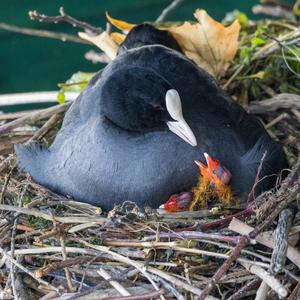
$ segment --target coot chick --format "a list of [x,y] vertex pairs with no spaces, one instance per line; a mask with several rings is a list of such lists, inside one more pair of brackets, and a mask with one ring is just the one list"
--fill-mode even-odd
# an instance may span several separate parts
[[204,162],[204,152],[208,153],[222,162],[232,175],[231,186],[234,193],[245,200],[254,183],[260,161],[265,151],[267,152],[260,175],[264,179],[256,187],[256,194],[274,186],[276,175],[287,165],[282,148],[271,139],[261,124],[221,90],[210,76],[178,51],[162,45],[147,45],[130,49],[122,53],[99,74],[93,79],[85,91],[80,95],[66,114],[62,127],[50,148],[46,149],[35,143],[17,146],[16,150],[19,166],[31,174],[35,181],[65,195],[69,195],[78,200],[100,206],[106,211],[126,200],[134,201],[141,207],[147,206],[156,207],[165,202],[171,194],[189,190],[197,184],[199,172],[193,161],[198,160]]

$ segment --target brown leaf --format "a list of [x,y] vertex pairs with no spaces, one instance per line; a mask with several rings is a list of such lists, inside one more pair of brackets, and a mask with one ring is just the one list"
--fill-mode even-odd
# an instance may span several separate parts
[[107,11],[106,13],[106,17],[109,23],[110,23],[120,30],[126,33],[132,29],[137,24],[132,24],[124,21],[112,18],[108,13]]
[[240,25],[237,20],[229,26],[225,27],[220,23],[212,19],[205,10],[197,9],[194,14],[194,15],[198,22],[194,24],[186,22],[182,25],[166,29],[172,34],[179,44],[186,56],[193,60],[198,65],[217,78],[224,76],[225,73],[230,63],[233,59],[236,53],[238,45],[238,40]]
[[[197,9],[194,14],[198,22],[194,24],[186,22],[182,25],[165,28],[159,27],[162,30],[167,30],[172,34],[179,44],[185,55],[192,60],[199,66],[217,78],[223,77],[237,51],[240,25],[237,20],[227,27],[225,27],[220,23],[212,19],[205,10]],[[110,35],[103,33],[100,36],[92,37],[80,32],[80,36],[92,42],[107,54],[110,58],[114,58],[117,52],[118,47],[124,40],[126,36],[120,33],[115,32]],[[113,18],[106,13],[107,20],[117,28],[127,34],[136,24],[129,23]]]
[[109,58],[113,60],[116,57],[119,46],[110,36],[108,33],[104,32],[99,35],[95,36],[88,35],[88,34],[83,32],[79,32],[78,34],[81,38],[89,41],[95,45],[99,48],[105,53],[106,53]]
[[125,40],[126,36],[125,34],[122,34],[118,32],[114,32],[110,34],[111,39],[119,45]]

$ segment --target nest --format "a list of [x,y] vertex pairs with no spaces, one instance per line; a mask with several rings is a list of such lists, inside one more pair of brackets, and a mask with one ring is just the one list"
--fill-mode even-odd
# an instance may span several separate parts
[[[300,164],[298,160],[300,141],[300,96],[291,92],[299,90],[299,81],[296,75],[290,72],[278,52],[282,46],[272,39],[263,52],[261,48],[250,57],[251,63],[243,63],[244,55],[237,58],[227,75],[220,84],[251,113],[256,114],[274,139],[282,143],[291,167],[289,175],[275,190],[263,193],[245,208],[216,205],[204,210],[168,214],[148,208],[143,211],[128,201],[105,214],[99,208],[62,197],[33,182],[26,174],[20,174],[17,169],[13,147],[15,143],[36,140],[48,145],[53,141],[70,103],[55,106],[42,110],[1,115],[0,172],[0,207],[1,213],[0,232],[1,271],[0,275],[1,299],[120,299],[148,299],[152,298],[171,299],[239,299],[243,298],[254,299],[256,292],[263,299],[276,299],[289,296],[289,299],[298,299],[300,292],[299,273],[300,263],[299,240],[299,219],[297,215],[297,196],[300,191]],[[249,44],[259,25],[253,24],[243,32],[241,44],[246,48]],[[277,21],[272,34],[283,35],[293,30]],[[250,75],[265,72],[271,67],[277,69],[264,81]],[[288,82],[285,91],[279,83]]]

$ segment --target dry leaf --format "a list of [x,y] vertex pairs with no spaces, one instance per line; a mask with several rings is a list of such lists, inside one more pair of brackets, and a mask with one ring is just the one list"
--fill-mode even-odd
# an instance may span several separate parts
[[110,23],[120,30],[124,32],[124,33],[128,33],[136,24],[127,23],[127,22],[120,20],[112,18],[106,11],[106,17],[109,22]]
[[[212,19],[205,10],[197,9],[194,14],[198,22],[194,24],[186,22],[182,25],[165,28],[159,27],[159,29],[168,30],[178,42],[185,55],[192,60],[199,66],[217,78],[224,76],[226,71],[234,57],[237,51],[240,25],[237,20],[229,26],[225,27],[220,23]],[[113,59],[117,52],[118,47],[124,40],[126,36],[120,33],[115,32],[110,35],[103,33],[100,36],[92,37],[80,32],[80,36],[92,42],[105,52],[109,57]],[[106,13],[107,20],[118,29],[126,33],[132,29],[136,24],[129,23],[113,18]]]
[[198,22],[199,23],[193,24],[186,22],[180,26],[168,28],[168,31],[172,34],[179,44],[186,56],[193,60],[198,65],[217,78],[222,77],[225,73],[230,63],[233,59],[236,53],[238,45],[238,40],[240,25],[237,20],[228,27],[224,27],[221,23],[217,22],[210,17],[205,10],[196,9],[194,15]]
[[124,41],[126,37],[126,35],[124,34],[122,34],[118,32],[114,32],[110,34],[111,39],[119,45],[124,42]]
[[83,32],[79,32],[78,34],[81,38],[89,41],[94,44],[99,48],[105,53],[106,53],[109,58],[113,60],[116,57],[119,46],[118,45],[110,36],[108,33],[104,32],[99,35],[95,36],[91,36]]

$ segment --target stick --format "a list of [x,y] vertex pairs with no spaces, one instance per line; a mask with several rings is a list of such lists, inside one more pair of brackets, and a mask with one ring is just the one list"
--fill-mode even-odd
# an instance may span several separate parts
[[294,108],[296,109],[300,109],[300,96],[295,94],[283,93],[275,96],[269,99],[264,100],[260,101],[252,101],[248,107],[246,108],[247,112],[248,112],[252,114],[263,114],[269,112],[273,112],[279,109],[290,109]]
[[161,289],[157,291],[151,291],[149,292],[136,295],[122,297],[118,297],[106,298],[106,300],[136,300],[151,299],[155,299],[161,295],[163,295],[165,290]]
[[[175,285],[179,286],[179,287],[184,289],[187,291],[194,293],[196,295],[200,295],[202,291],[198,288],[181,281],[175,277],[168,274],[155,268],[151,267],[147,267],[146,272],[144,263],[139,262],[131,260],[112,251],[107,247],[93,245],[84,241],[85,240],[80,240],[81,244],[82,243],[86,246],[108,254],[111,254],[114,258],[115,260],[120,261],[124,263],[129,264],[133,266],[139,270],[152,284],[152,280],[148,273],[149,272],[159,276],[170,282]],[[214,300],[217,298],[213,297],[208,297],[207,300]],[[155,290],[159,290],[156,285],[155,283]]]
[[70,106],[71,106],[71,102],[66,103],[61,105],[58,105],[31,113],[31,114],[27,115],[15,120],[8,123],[0,126],[0,135],[8,132],[12,130],[25,124],[32,123],[33,123],[39,120],[45,119],[50,117],[54,114],[61,113],[67,111]]
[[[45,91],[41,92],[34,92],[22,93],[4,94],[0,94],[0,106],[15,105],[25,104],[40,103],[45,103],[52,102],[57,103],[57,99],[58,91]],[[69,101],[75,100],[78,97],[79,93],[77,92],[65,92],[66,99]],[[23,115],[28,113],[28,111],[24,112],[22,112]],[[5,117],[7,114],[3,115],[1,118]]]
[[292,12],[285,9],[279,6],[270,6],[258,5],[254,5],[252,9],[253,14],[265,14],[270,16],[283,18],[291,20],[295,20],[295,17]]
[[20,27],[13,25],[1,22],[0,23],[0,29],[8,31],[27,35],[47,38],[58,39],[64,42],[67,41],[84,44],[88,44],[90,45],[92,44],[88,41],[74,35],[67,34],[59,32],[54,32],[45,30],[41,30],[29,28]]
[[[239,220],[234,218],[231,222],[229,226],[229,229],[240,234],[245,235],[249,234],[254,228],[246,224]],[[264,233],[260,233],[262,234],[258,234],[255,238],[255,241],[265,246],[270,248],[274,248],[274,242],[273,238],[270,234]],[[298,250],[294,247],[290,246],[288,246],[287,252],[287,256],[294,264],[300,268],[300,254]]]
[[272,289],[281,297],[285,298],[288,294],[288,292],[284,286],[280,283],[280,281],[270,274],[270,273],[258,266],[256,266],[249,264],[242,263],[243,266],[251,273],[256,275],[262,280]]
[[21,208],[9,205],[5,205],[1,204],[0,206],[0,210],[18,212],[22,214],[31,215],[45,219],[51,221],[55,221],[68,224],[69,223],[85,223],[94,222],[99,224],[103,224],[107,222],[107,219],[103,217],[73,216],[75,217],[62,217],[54,216],[50,214],[44,213],[36,209],[30,209],[23,207]]
[[118,282],[112,279],[112,277],[102,268],[100,268],[97,272],[98,274],[111,284],[111,286],[117,290],[122,296],[131,296],[131,294]]
[[248,291],[253,289],[257,289],[258,285],[260,281],[259,279],[255,279],[251,281],[250,281],[247,283],[241,288],[227,299],[229,300],[233,300],[242,299],[246,293]]
[[99,27],[95,27],[85,22],[76,19],[66,14],[63,7],[60,7],[59,12],[60,15],[56,16],[48,16],[44,14],[40,14],[39,12],[35,10],[33,11],[29,11],[29,16],[32,20],[36,20],[40,22],[51,23],[56,23],[54,24],[60,23],[62,22],[71,24],[74,27],[78,27],[83,29],[87,32],[92,33],[95,35],[97,35],[103,32],[103,29]]
[[163,10],[159,16],[155,21],[155,23],[160,23],[164,21],[170,13],[176,9],[176,8],[182,4],[184,0],[173,0],[170,5],[169,5]]
[[55,114],[50,117],[50,118],[29,140],[28,142],[39,140],[49,131],[51,130],[62,117],[61,114]]
[[[57,292],[59,292],[59,289],[53,286],[47,282],[41,279],[35,277],[34,274],[19,263],[9,255],[1,248],[0,247],[0,252],[4,258],[5,259],[6,259],[11,263],[15,265],[16,267],[20,269],[31,277],[38,281],[40,284],[44,285],[53,290]],[[16,253],[18,251],[15,251],[15,255]]]
[[271,259],[271,264],[270,268],[274,273],[278,273],[282,271],[284,267],[286,259],[288,247],[289,247],[288,242],[288,238],[289,232],[292,222],[293,217],[293,213],[290,209],[286,209],[281,212],[281,213],[279,217],[278,224],[275,233],[274,244],[274,248]]

